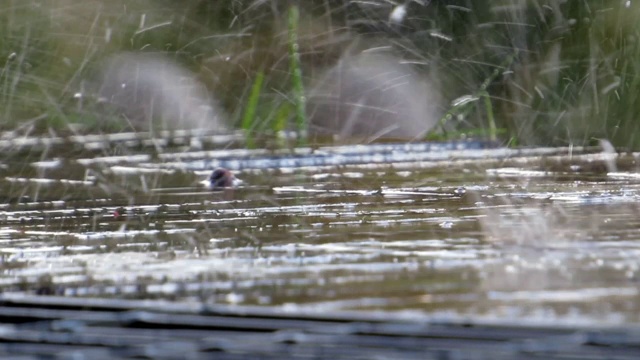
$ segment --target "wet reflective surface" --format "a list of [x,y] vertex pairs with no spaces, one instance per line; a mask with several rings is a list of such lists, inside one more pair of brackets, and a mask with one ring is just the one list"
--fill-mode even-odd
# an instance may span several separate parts
[[[487,319],[513,322],[602,324],[639,322],[638,277],[640,250],[638,208],[640,185],[635,154],[601,154],[599,149],[540,149],[524,150],[484,149],[471,143],[439,148],[356,148],[365,157],[358,161],[353,147],[324,147],[304,150],[242,150],[228,137],[198,139],[187,136],[169,141],[122,136],[118,138],[72,139],[7,139],[2,141],[0,231],[0,289],[6,293],[172,300],[183,302],[271,306],[314,312],[353,310],[398,311],[404,316]],[[239,188],[213,192],[200,184],[220,164],[230,167],[244,183]]]

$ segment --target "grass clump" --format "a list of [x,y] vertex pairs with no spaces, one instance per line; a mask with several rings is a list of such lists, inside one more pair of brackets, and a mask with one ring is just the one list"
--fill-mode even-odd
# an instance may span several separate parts
[[69,0],[59,0],[47,3],[10,1],[2,5],[0,29],[4,35],[0,41],[0,129],[58,129],[79,123],[86,131],[126,129],[128,123],[120,115],[106,113],[92,95],[96,88],[95,77],[106,58],[118,52],[140,52],[160,54],[195,73],[236,123],[252,133],[288,128],[306,132],[313,120],[307,102],[315,81],[352,49],[366,52],[378,47],[388,49],[419,74],[437,84],[442,103],[438,105],[442,120],[435,135],[447,138],[481,133],[492,139],[510,139],[518,144],[577,145],[588,143],[595,138],[605,138],[620,146],[640,147],[640,124],[634,115],[640,112],[640,7],[637,3],[596,1],[536,2],[527,0],[411,1],[398,5],[387,1],[313,0],[293,4],[286,1],[239,2],[230,0],[178,2],[142,0],[130,1],[89,0],[80,4]]

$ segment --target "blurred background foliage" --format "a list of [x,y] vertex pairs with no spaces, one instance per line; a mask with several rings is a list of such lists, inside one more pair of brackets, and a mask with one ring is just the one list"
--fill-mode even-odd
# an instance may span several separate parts
[[[452,114],[435,132],[463,133],[486,128],[493,117],[504,141],[523,145],[582,145],[604,137],[619,146],[637,148],[640,143],[640,99],[639,54],[640,3],[624,0],[417,0],[395,3],[388,1],[310,0],[306,1],[162,0],[5,0],[0,3],[0,125],[4,130],[35,129],[50,131],[107,131],[115,129],[107,118],[97,115],[98,107],[77,94],[90,95],[103,61],[111,54],[127,51],[161,53],[194,72],[230,115],[230,122],[238,125],[257,74],[265,74],[258,114],[259,121],[265,121],[290,101],[291,88],[287,30],[287,11],[292,4],[300,7],[299,46],[303,76],[311,80],[336,63],[342,54],[368,47],[389,46],[438,85],[443,100],[439,112]],[[453,111],[463,96],[469,96],[460,111]]]

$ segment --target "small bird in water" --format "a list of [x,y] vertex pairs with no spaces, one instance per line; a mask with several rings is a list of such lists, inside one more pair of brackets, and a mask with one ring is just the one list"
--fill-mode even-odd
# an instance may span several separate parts
[[231,171],[225,168],[216,168],[207,180],[203,181],[210,189],[218,189],[234,187],[239,185],[243,182],[234,176]]

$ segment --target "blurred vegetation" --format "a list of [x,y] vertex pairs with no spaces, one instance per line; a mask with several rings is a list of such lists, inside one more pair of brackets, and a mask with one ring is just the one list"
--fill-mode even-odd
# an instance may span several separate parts
[[[640,122],[635,118],[640,112],[640,24],[640,3],[622,0],[546,1],[512,0],[416,0],[404,2],[406,14],[400,21],[389,21],[396,6],[387,1],[311,0],[307,1],[159,0],[50,0],[4,0],[0,5],[0,126],[3,130],[22,129],[67,131],[71,124],[81,123],[85,131],[118,129],[97,115],[95,106],[75,95],[89,93],[99,67],[110,54],[125,51],[160,52],[193,71],[219,100],[239,128],[248,103],[252,119],[282,125],[283,114],[294,116],[287,13],[293,3],[300,7],[298,37],[302,79],[311,79],[335,63],[344,52],[352,51],[357,43],[369,46],[390,46],[437,83],[447,104],[468,95],[470,100],[461,105],[442,106],[441,114],[451,114],[436,132],[471,134],[490,127],[499,129],[503,140],[518,144],[581,145],[603,137],[620,146],[636,148],[640,145]],[[259,78],[261,92],[251,89]]]

